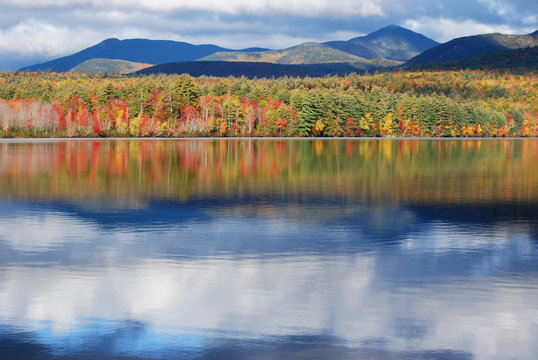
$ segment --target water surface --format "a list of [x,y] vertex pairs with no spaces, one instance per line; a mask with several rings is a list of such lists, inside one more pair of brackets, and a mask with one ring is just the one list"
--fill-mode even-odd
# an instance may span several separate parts
[[0,354],[2,358],[77,359],[92,358],[171,359],[534,359],[538,351],[538,140],[95,140],[0,143]]

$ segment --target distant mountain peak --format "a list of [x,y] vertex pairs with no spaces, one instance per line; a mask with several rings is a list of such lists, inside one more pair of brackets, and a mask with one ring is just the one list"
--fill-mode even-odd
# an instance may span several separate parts
[[386,26],[377,30],[377,31],[390,30],[397,30],[412,31],[408,29],[398,25],[392,24],[387,26]]
[[400,61],[405,61],[439,44],[437,42],[423,35],[397,25],[389,25],[373,32],[367,35],[354,38],[347,41],[334,41],[325,43],[327,45],[354,55],[370,59],[379,59],[381,58]]
[[398,36],[396,35],[405,36],[411,36],[427,38],[423,35],[415,32],[409,29],[396,25],[389,25],[373,32],[365,36],[367,38],[374,38],[382,36]]
[[107,39],[106,39],[99,43],[98,45],[112,44],[115,43],[120,42],[121,40],[117,38],[109,38]]

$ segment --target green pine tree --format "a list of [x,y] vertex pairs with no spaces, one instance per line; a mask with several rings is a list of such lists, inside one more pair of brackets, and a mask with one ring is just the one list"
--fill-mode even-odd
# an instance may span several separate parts
[[179,78],[172,91],[172,96],[180,106],[185,106],[194,105],[200,96],[201,92],[199,87],[191,76],[187,74],[182,74]]
[[303,136],[308,136],[312,134],[312,130],[316,121],[322,118],[324,113],[323,108],[323,99],[319,91],[312,90],[308,92],[299,115],[299,125],[300,131]]

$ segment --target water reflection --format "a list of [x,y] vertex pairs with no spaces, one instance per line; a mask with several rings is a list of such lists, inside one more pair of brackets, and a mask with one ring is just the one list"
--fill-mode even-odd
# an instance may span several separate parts
[[0,353],[3,358],[40,358],[345,359],[366,358],[397,359],[531,359],[538,351],[538,287],[537,184],[538,146],[536,141],[269,141],[203,141],[142,141],[0,144]]
[[217,197],[216,201],[242,201],[260,200],[293,202],[317,197],[341,201],[358,200],[398,203],[404,202],[433,203],[441,202],[449,204],[521,201],[534,204],[538,198],[538,145],[536,140],[384,140],[314,141],[206,140],[164,141],[133,140],[129,141],[80,141],[29,143],[0,143],[0,196],[5,199],[49,199],[66,198],[71,202],[79,200],[86,206],[105,207],[113,203],[120,207],[143,207],[148,198],[163,197],[181,201]]

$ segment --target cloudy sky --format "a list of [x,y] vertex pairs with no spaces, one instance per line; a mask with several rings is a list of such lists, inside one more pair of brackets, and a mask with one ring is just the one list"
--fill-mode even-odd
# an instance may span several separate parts
[[498,32],[519,34],[530,33],[538,28],[538,2],[533,0],[292,0],[51,0],[0,0],[0,70],[12,69],[73,53],[111,37],[123,39],[140,37],[154,39],[167,39],[190,42],[196,44],[211,43],[230,48],[261,46],[271,48],[282,48],[309,41],[344,40],[371,32],[381,27],[391,24],[403,26],[441,42],[460,36],[490,32]]

